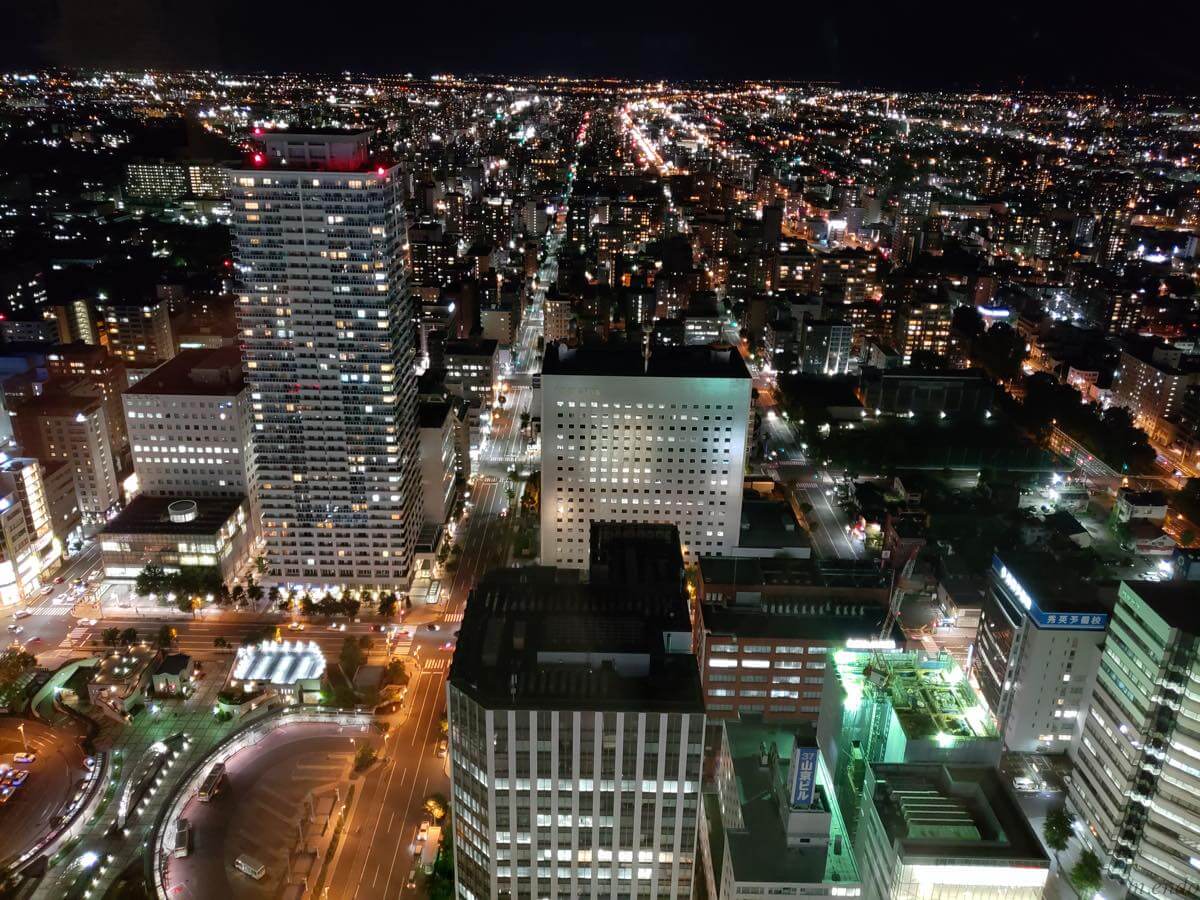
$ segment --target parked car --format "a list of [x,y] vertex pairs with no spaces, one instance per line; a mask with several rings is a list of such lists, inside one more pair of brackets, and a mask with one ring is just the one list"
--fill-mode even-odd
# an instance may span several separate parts
[[36,761],[36,753],[26,752],[21,752],[14,755],[14,762],[24,764],[29,764]]

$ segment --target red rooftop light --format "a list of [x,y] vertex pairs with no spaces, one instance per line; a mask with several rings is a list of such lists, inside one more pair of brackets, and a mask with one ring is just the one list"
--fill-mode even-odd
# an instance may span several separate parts
[[385,169],[382,165],[377,168],[377,175],[381,177],[385,176]]
[[261,165],[263,162],[263,157],[261,153],[255,153],[253,156],[253,161],[255,165]]

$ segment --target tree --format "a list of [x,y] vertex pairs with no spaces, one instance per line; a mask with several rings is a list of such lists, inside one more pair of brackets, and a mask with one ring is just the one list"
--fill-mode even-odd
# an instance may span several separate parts
[[1066,849],[1072,834],[1072,829],[1074,822],[1074,816],[1064,808],[1060,807],[1049,811],[1046,817],[1043,827],[1043,836],[1048,847],[1055,852],[1056,860],[1061,852]]
[[381,595],[379,600],[378,609],[379,614],[385,618],[389,618],[393,617],[398,598],[394,592],[388,592]]
[[223,649],[229,646],[228,640],[225,637],[219,636],[213,639],[213,646],[217,649]]
[[195,603],[191,594],[176,594],[176,606],[179,611],[189,613],[195,616]]
[[231,599],[235,605],[240,606],[244,603],[246,594],[244,588],[240,585],[235,585],[231,592]]
[[264,594],[262,587],[257,584],[252,577],[247,579],[246,595],[248,600],[256,606],[262,598]]
[[1102,869],[1100,859],[1093,851],[1084,849],[1069,876],[1070,882],[1077,892],[1082,900],[1089,900],[1102,887]]
[[155,644],[158,648],[165,649],[170,649],[173,645],[177,637],[177,633],[175,629],[169,625],[164,624],[159,628],[155,638]]
[[283,599],[281,592],[277,586],[272,586],[268,592],[268,602],[273,606],[279,606]]
[[102,638],[104,645],[115,648],[121,639],[121,630],[116,627],[108,627],[102,633]]
[[354,674],[362,663],[364,658],[363,650],[355,636],[346,636],[339,657],[339,663],[347,678],[352,678]]
[[166,581],[165,571],[159,566],[154,564],[147,564],[135,579],[135,591],[137,595],[143,597],[153,594],[163,593]]
[[0,656],[0,696],[6,704],[11,702],[12,695],[18,684],[25,675],[33,669],[36,664],[36,657],[18,646],[6,649]]
[[128,627],[121,632],[120,637],[120,642],[127,647],[137,642],[138,640],[138,632],[136,628]]
[[354,767],[356,771],[362,771],[371,765],[376,759],[376,750],[368,744],[364,743],[359,745],[356,751],[354,761]]
[[448,802],[445,796],[439,793],[434,793],[427,796],[424,801],[424,809],[433,819],[435,823],[441,821],[446,815],[448,811]]

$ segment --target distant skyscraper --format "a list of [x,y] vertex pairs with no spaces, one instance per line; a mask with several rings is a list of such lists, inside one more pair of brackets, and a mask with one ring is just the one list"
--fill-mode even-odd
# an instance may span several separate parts
[[583,569],[589,559],[589,527],[593,520],[677,524],[687,557],[722,555],[737,546],[741,525],[742,489],[751,382],[741,355],[735,350],[698,347],[656,349],[645,359],[640,348],[592,349],[550,345],[542,369],[542,453],[541,562],[551,565]]
[[284,578],[312,582],[392,585],[407,582],[421,519],[412,311],[402,253],[405,229],[399,168],[371,162],[368,149],[369,133],[323,132],[267,135],[264,148],[248,168],[229,172],[240,333],[251,394],[253,470],[271,573]]

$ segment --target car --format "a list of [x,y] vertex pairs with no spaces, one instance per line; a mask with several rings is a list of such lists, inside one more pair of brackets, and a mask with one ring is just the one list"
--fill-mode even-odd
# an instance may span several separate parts
[[15,634],[19,634],[23,632],[23,627],[14,623],[10,623],[7,627],[7,630]]
[[21,619],[32,615],[32,611],[28,608],[18,609],[14,614],[14,619]]
[[453,641],[447,641],[440,645],[442,646],[439,648],[444,651],[453,649],[454,645]]
[[425,625],[426,630],[433,632],[436,632],[440,629],[436,623],[430,622]]
[[426,840],[430,824],[428,821],[422,821],[418,829],[415,839],[416,842],[422,842]]
[[29,770],[21,770],[13,773],[5,778],[5,782],[15,788],[21,786],[28,778],[30,773]]
[[98,624],[100,620],[93,618],[81,620],[83,625],[94,626]]
[[436,756],[439,758],[443,758],[447,755],[448,747],[448,741],[444,737],[439,740],[436,749]]
[[327,627],[331,631],[343,631],[346,629],[346,625],[344,623],[330,622]]
[[65,582],[65,578],[62,576],[57,576],[53,579],[53,583],[57,585]]
[[406,884],[406,889],[415,889],[417,886],[418,867],[414,867],[410,872]]
[[288,624],[288,630],[296,631],[300,631],[304,630],[304,624],[297,621],[293,621]]
[[84,764],[86,768],[90,770],[94,768],[96,763],[95,757],[89,756],[84,759]]
[[28,752],[21,752],[14,755],[14,762],[22,764],[29,764],[36,761],[36,753]]
[[1033,792],[1037,790],[1037,786],[1033,779],[1025,776],[1019,776],[1013,779],[1013,785],[1018,791],[1029,792]]
[[46,585],[41,591],[41,596],[48,596],[53,593],[54,589],[54,585]]
[[29,643],[41,643],[43,639],[39,636],[34,636],[29,639]]
[[6,803],[12,795],[14,789],[10,786],[4,785],[0,787],[0,804]]

